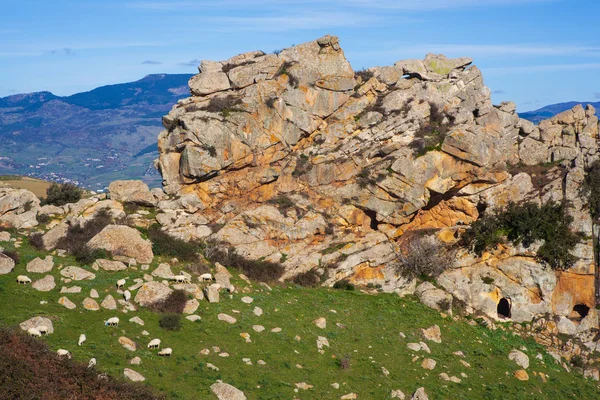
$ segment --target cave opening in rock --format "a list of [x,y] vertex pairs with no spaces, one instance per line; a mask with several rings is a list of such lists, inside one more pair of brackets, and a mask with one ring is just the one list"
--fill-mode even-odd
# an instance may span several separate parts
[[498,317],[505,318],[511,318],[511,305],[509,300],[505,298],[501,298],[498,304],[497,309],[497,313]]
[[587,306],[583,304],[578,304],[576,305],[575,305],[570,315],[570,319],[580,321],[588,315],[590,308]]
[[378,227],[379,223],[377,220],[377,214],[375,211],[371,210],[364,210],[365,214],[370,218],[370,228],[374,230],[378,230]]

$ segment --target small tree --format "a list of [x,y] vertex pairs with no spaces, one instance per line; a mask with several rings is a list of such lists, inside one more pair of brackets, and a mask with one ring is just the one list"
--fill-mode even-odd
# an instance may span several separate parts
[[427,235],[421,232],[416,232],[406,239],[404,247],[397,258],[392,265],[398,272],[405,276],[413,277],[424,276],[436,277],[448,268],[449,268],[453,257],[447,253],[450,251],[433,235]]
[[83,190],[76,186],[68,183],[64,184],[52,183],[50,187],[46,191],[46,198],[42,199],[42,203],[52,205],[58,206],[62,206],[69,203],[74,203],[80,200],[82,196]]

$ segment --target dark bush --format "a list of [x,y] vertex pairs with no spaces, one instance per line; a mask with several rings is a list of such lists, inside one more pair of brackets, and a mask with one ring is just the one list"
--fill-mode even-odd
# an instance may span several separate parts
[[99,211],[96,215],[82,226],[78,225],[74,225],[70,226],[65,237],[61,238],[58,242],[56,247],[62,249],[66,250],[71,254],[75,256],[80,263],[90,263],[99,258],[106,258],[106,251],[93,251],[87,247],[87,242],[99,233],[108,225],[113,223],[113,219],[105,209]]
[[416,150],[418,157],[430,151],[440,149],[448,133],[452,130],[454,119],[453,117],[441,111],[435,103],[430,102],[430,113],[429,120],[425,123],[420,125],[420,129],[414,134],[414,140],[410,143],[410,147]]
[[600,161],[595,161],[586,171],[586,173],[583,185],[583,189],[584,195],[588,196],[588,201],[590,213],[593,219],[596,220],[600,217]]
[[13,260],[15,264],[18,264],[20,260],[20,256],[18,252],[14,250],[5,250],[4,249],[3,254],[7,256]]
[[44,224],[44,225],[51,221],[51,217],[49,215],[45,214],[38,214],[36,218],[39,224]]
[[136,400],[155,399],[159,398],[148,388],[142,385],[116,380],[108,376],[104,379],[98,379],[98,371],[92,368],[88,369],[86,365],[64,358],[58,357],[55,352],[49,349],[45,341],[28,337],[17,329],[0,328],[0,399],[42,399],[47,400],[80,399],[98,400],[111,399],[125,399]]
[[292,176],[296,177],[304,175],[308,173],[312,169],[313,165],[309,160],[309,157],[303,154],[300,154],[296,161],[296,163],[294,171],[292,172]]
[[320,277],[318,276],[314,270],[310,270],[303,273],[297,275],[293,278],[293,282],[298,285],[305,287],[312,287],[318,285],[320,281]]
[[297,87],[299,83],[298,79],[290,72],[290,70],[296,63],[297,62],[285,61],[275,75],[275,77],[283,75],[286,75],[288,78],[288,83],[293,87]]
[[197,262],[190,264],[189,264],[184,267],[186,271],[187,271],[191,274],[195,275],[199,275],[210,272],[210,267],[206,262],[202,262],[203,260],[198,262]]
[[131,202],[126,202],[124,203],[123,204],[124,212],[128,215],[137,213],[139,211],[140,207],[138,204]]
[[584,368],[585,366],[585,362],[582,356],[580,355],[575,355],[571,358],[570,362],[574,367],[579,368]]
[[187,292],[180,290],[175,290],[168,296],[164,299],[153,303],[148,305],[148,309],[155,312],[170,314],[182,314],[184,310],[186,303],[189,298]]
[[333,286],[334,289],[338,289],[351,291],[355,289],[355,286],[346,279],[342,279],[342,280],[335,282]]
[[159,326],[163,329],[173,331],[177,331],[181,330],[182,326],[181,321],[181,314],[165,314],[160,318],[159,322]]
[[278,280],[283,274],[285,269],[282,265],[272,262],[261,260],[250,260],[236,253],[234,248],[227,248],[224,244],[216,242],[210,242],[206,244],[205,251],[206,258],[213,263],[219,262],[224,265],[235,269],[245,274],[249,279],[261,282],[273,282]]
[[80,264],[92,264],[95,260],[100,259],[104,259],[108,258],[108,253],[103,249],[92,249],[87,246],[83,246],[81,247],[75,247],[71,253]]
[[289,209],[295,206],[295,204],[293,200],[287,196],[283,195],[281,195],[276,197],[269,200],[268,203],[272,204],[278,207],[278,209],[282,212],[284,212]]
[[209,103],[205,106],[201,108],[201,110],[211,112],[220,113],[225,119],[233,112],[237,112],[244,111],[236,106],[243,104],[241,99],[233,95],[227,95],[225,96],[217,96],[210,99]]
[[62,206],[68,203],[74,203],[80,200],[83,194],[83,190],[76,186],[68,183],[64,184],[52,183],[50,187],[46,190],[46,197],[42,199],[42,205],[49,205]]
[[198,261],[200,248],[200,244],[192,241],[190,242],[186,242],[180,239],[173,237],[161,230],[159,224],[152,224],[148,230],[148,237],[152,243],[152,248],[155,255],[172,257],[176,257],[179,261],[188,262]]
[[374,72],[370,70],[365,69],[361,69],[361,70],[355,72],[355,76],[361,78],[363,82],[365,82],[372,78],[374,76]]
[[503,242],[508,241],[515,245],[520,244],[528,248],[534,241],[543,241],[542,245],[537,252],[537,259],[544,262],[554,269],[565,269],[573,265],[576,259],[570,252],[581,239],[581,235],[571,232],[569,226],[574,219],[567,213],[565,204],[549,202],[540,207],[533,203],[519,205],[511,203],[504,209],[494,215],[484,215],[472,224],[470,229],[463,234],[461,242],[479,255]]
[[344,355],[344,356],[338,359],[337,361],[340,368],[340,369],[345,370],[346,370],[350,369],[351,363],[351,357],[348,355]]
[[392,265],[398,273],[404,276],[417,277],[436,277],[450,267],[454,257],[449,254],[449,250],[433,235],[418,231],[407,234],[403,241],[401,250],[399,255]]
[[29,243],[35,248],[39,250],[43,250],[43,239],[42,241],[43,234],[40,232],[33,232],[29,237]]

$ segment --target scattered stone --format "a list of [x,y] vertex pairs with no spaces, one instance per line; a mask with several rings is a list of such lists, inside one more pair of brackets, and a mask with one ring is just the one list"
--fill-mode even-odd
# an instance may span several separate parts
[[118,342],[126,349],[130,351],[136,351],[137,347],[135,342],[128,338],[123,336],[121,336],[120,338],[119,336]]
[[174,275],[169,264],[163,263],[161,263],[155,270],[151,272],[151,275],[157,277],[165,279],[171,279]]
[[207,299],[210,303],[218,303],[219,301],[219,291],[217,286],[210,285],[204,289],[204,294]]
[[60,293],[81,293],[82,289],[81,287],[77,286],[70,287],[70,288],[63,286],[61,289]]
[[58,300],[58,303],[62,305],[68,309],[75,309],[76,307],[76,305],[66,297],[64,296]]
[[119,261],[115,261],[103,259],[97,259],[92,265],[92,269],[96,270],[96,271],[100,269],[113,272],[118,271],[126,270],[127,266],[123,262]]
[[254,301],[253,298],[252,298],[248,296],[245,296],[241,298],[241,301],[247,304],[251,304]]
[[[172,291],[168,286],[163,284],[159,282],[154,281],[144,283],[140,286],[139,290],[136,295],[134,301],[143,306],[146,306],[150,304],[164,299],[170,295]],[[131,291],[135,289],[130,288]]]
[[514,349],[509,353],[508,358],[513,361],[519,366],[524,369],[527,369],[529,366],[529,358],[526,354],[519,350]]
[[266,365],[266,362],[263,360],[261,359],[257,361],[257,364],[262,365]]
[[130,360],[130,364],[135,365],[140,365],[141,363],[141,358],[138,356],[134,357],[134,358]]
[[335,389],[339,389],[340,387],[339,383],[335,382],[331,384],[331,387]]
[[315,386],[305,383],[307,382],[302,382],[298,383],[295,383],[296,388],[300,389],[301,390],[307,390],[312,388]]
[[110,310],[114,310],[117,309],[117,304],[113,296],[109,294],[108,294],[101,303],[101,306],[106,309]]
[[226,352],[222,352],[217,355],[220,357],[229,357],[229,354]]
[[322,317],[315,319],[313,322],[317,327],[321,329],[325,329],[326,327],[326,319],[323,317]]
[[11,236],[9,232],[5,231],[1,231],[0,234],[0,242],[7,242],[11,240]]
[[140,317],[136,316],[129,319],[129,322],[135,323],[144,327],[145,323]]
[[15,262],[9,257],[2,253],[0,253],[0,275],[8,274],[9,273],[13,270],[15,266]]
[[90,297],[95,299],[99,298],[99,294],[97,290],[95,289],[91,289],[90,292]]
[[198,307],[199,309],[199,304],[198,300],[195,299],[191,299],[187,301],[184,307],[183,313],[186,314],[192,314],[197,311]]
[[253,325],[253,330],[257,332],[261,332],[265,330],[265,327],[261,325]]
[[212,363],[208,363],[206,364],[208,368],[215,371],[219,371],[219,368],[212,364]]
[[124,372],[124,376],[134,382],[138,382],[145,381],[145,377],[143,376],[139,373],[131,369],[125,367]]
[[100,307],[96,301],[94,299],[90,298],[85,298],[83,302],[83,307],[87,310],[96,311],[100,309]]
[[253,364],[250,358],[242,358],[242,360],[245,364],[249,365],[253,365]]
[[518,380],[523,381],[528,381],[529,379],[528,373],[524,370],[523,369],[515,371],[514,375]]
[[242,333],[240,333],[240,336],[245,339],[246,343],[251,343],[250,334],[246,332]]
[[282,330],[282,328],[278,327],[274,327],[276,328],[271,329],[271,332],[276,333],[280,333]]
[[429,358],[425,358],[421,364],[422,368],[430,370],[432,370],[436,367],[437,363],[435,360]]
[[33,288],[39,291],[46,292],[51,290],[55,288],[56,286],[55,280],[54,276],[50,275],[47,275],[43,278],[33,282],[32,285]]
[[152,243],[148,240],[142,239],[140,232],[133,228],[123,225],[108,225],[99,233],[90,240],[87,244],[91,249],[104,249],[110,253],[119,254],[125,257],[130,257],[135,259],[142,264],[151,263],[154,256],[152,250]]
[[230,324],[234,324],[238,321],[235,318],[229,315],[223,313],[219,313],[221,314],[218,314],[218,320],[226,322]]
[[192,322],[201,321],[201,317],[198,315],[190,315],[185,317],[186,319]]
[[210,350],[206,348],[200,351],[201,356],[202,355],[208,355],[210,354]]
[[358,395],[355,393],[351,393],[344,395],[339,398],[342,400],[353,400],[358,399]]
[[49,255],[42,259],[38,257],[32,260],[27,264],[26,268],[27,272],[34,273],[48,273],[53,269],[54,265],[53,257]]
[[408,342],[407,347],[409,350],[417,352],[421,350],[421,347],[419,343],[409,343]]
[[471,366],[470,363],[466,362],[468,361],[463,360],[459,360],[463,366],[464,366],[468,368],[472,367]]
[[398,390],[392,390],[390,396],[390,398],[395,399],[405,400],[405,395],[401,390],[397,389]]
[[421,330],[422,336],[427,340],[432,341],[436,343],[440,343],[442,342],[441,337],[441,333],[440,329],[438,325],[434,325],[429,328]]
[[143,332],[142,330],[142,335],[146,336],[150,335],[148,334],[150,333],[144,330]]
[[253,313],[257,316],[261,316],[263,315],[263,311],[262,308],[256,306],[253,310]]
[[60,270],[60,274],[65,277],[76,281],[85,280],[91,280],[95,279],[96,275],[82,268],[74,266],[68,266]]
[[385,376],[389,376],[390,372],[384,367],[381,367],[381,370],[384,375]]
[[50,334],[54,333],[53,325],[51,320],[49,318],[37,316],[29,319],[19,324],[20,328],[25,331],[31,328],[38,328],[41,326],[46,326],[48,329],[48,333]]
[[416,390],[411,399],[412,400],[429,400],[429,399],[425,391],[424,387],[421,387]]
[[317,343],[317,346],[318,350],[323,350],[323,347],[329,347],[329,343],[327,338],[322,336],[319,336],[316,343]]

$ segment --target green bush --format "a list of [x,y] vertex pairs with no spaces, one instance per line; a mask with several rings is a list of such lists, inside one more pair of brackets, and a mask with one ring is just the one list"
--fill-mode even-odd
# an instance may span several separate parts
[[76,186],[72,184],[64,184],[52,183],[50,187],[46,190],[46,197],[42,199],[42,205],[49,205],[62,206],[68,203],[74,203],[80,200],[83,194],[83,190]]
[[303,273],[297,275],[293,278],[293,282],[298,285],[305,287],[312,287],[318,285],[320,281],[320,277],[318,276],[314,270],[310,270]]
[[190,262],[197,261],[200,249],[200,244],[193,242],[186,242],[180,239],[175,238],[161,230],[159,224],[152,224],[148,230],[148,237],[152,243],[152,248],[155,255],[172,257],[176,257],[179,261]]
[[[113,219],[107,211],[102,209],[91,219],[83,225],[74,225],[70,226],[65,237],[61,238],[57,244],[56,248],[67,250],[70,254],[74,255],[79,262],[83,264],[89,264],[99,258],[106,258],[107,254],[105,250],[93,250],[87,247],[87,243],[95,236],[102,231],[105,227],[114,222]],[[37,243],[41,244],[41,238],[30,236],[30,242],[37,247]]]
[[344,290],[353,291],[355,288],[355,286],[346,279],[342,279],[342,280],[335,282],[333,286],[334,289],[340,289]]
[[454,123],[454,118],[442,110],[433,102],[429,102],[430,108],[430,112],[429,121],[421,125],[419,130],[414,134],[414,139],[409,145],[417,152],[417,156],[421,156],[430,151],[436,150],[440,150],[446,136],[452,131]]
[[525,247],[529,247],[534,241],[544,241],[537,253],[538,260],[547,263],[552,269],[565,269],[573,265],[576,259],[569,251],[581,240],[581,235],[571,232],[569,226],[573,219],[567,212],[564,203],[557,204],[550,202],[541,206],[531,203],[518,205],[511,202],[505,209],[493,215],[485,215],[481,217],[471,225],[471,229],[464,233],[461,239],[462,244],[470,248],[479,255],[503,242],[507,241],[515,245],[521,244]]
[[584,195],[588,195],[588,201],[590,213],[593,219],[597,219],[600,218],[600,161],[595,161],[586,171],[586,173],[583,185],[583,189]]
[[186,303],[188,300],[188,295],[186,291],[180,290],[175,290],[168,296],[164,299],[153,303],[148,306],[151,311],[163,313],[168,314],[182,314],[184,310]]
[[159,322],[159,326],[163,329],[173,331],[177,331],[181,330],[182,326],[181,321],[181,314],[165,314],[160,318]]

